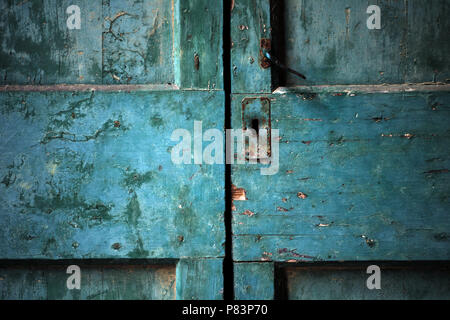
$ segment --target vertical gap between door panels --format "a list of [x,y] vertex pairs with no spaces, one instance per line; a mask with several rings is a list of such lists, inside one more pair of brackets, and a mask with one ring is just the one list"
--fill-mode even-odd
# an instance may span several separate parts
[[[225,256],[223,264],[224,286],[224,300],[234,300],[234,277],[233,270],[232,247],[232,212],[231,183],[231,164],[225,164],[225,211],[224,215],[225,233]],[[223,5],[223,70],[225,98],[225,129],[231,129],[231,43],[231,29],[230,25],[231,21],[231,0],[224,0]]]

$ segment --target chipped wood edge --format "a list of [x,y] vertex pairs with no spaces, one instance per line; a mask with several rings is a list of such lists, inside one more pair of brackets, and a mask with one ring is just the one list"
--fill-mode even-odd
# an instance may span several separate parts
[[349,95],[356,93],[397,93],[420,92],[446,92],[450,91],[450,84],[444,83],[431,83],[399,84],[391,84],[369,85],[324,85],[304,86],[282,87],[278,87],[272,94],[300,93],[341,93]]

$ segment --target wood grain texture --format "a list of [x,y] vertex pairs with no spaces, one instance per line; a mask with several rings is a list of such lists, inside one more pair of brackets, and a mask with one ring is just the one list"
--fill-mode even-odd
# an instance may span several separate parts
[[[450,66],[448,56],[450,48],[449,24],[450,4],[445,0],[392,1],[384,0],[372,2],[356,0],[348,1],[308,0],[301,1],[292,0],[284,0],[281,22],[284,34],[273,34],[273,38],[282,37],[284,44],[283,59],[288,66],[306,75],[307,80],[303,80],[291,74],[287,74],[286,85],[303,84],[361,84],[418,82],[433,81],[447,81],[450,77]],[[369,15],[365,12],[370,4],[377,4],[381,10],[381,30],[369,30],[366,25]]]
[[179,261],[177,265],[176,274],[177,281],[176,284],[176,296],[177,300],[218,300],[223,299],[223,259],[194,259],[186,258]]
[[179,0],[175,2],[174,14],[175,24],[175,41],[174,45],[175,51],[174,57],[175,67],[176,84],[182,88],[191,88],[223,89],[223,73],[222,50],[223,10],[222,1],[213,1],[203,0],[185,1]]
[[223,89],[222,36],[222,3],[199,0],[186,1],[176,0],[167,1],[159,0],[111,0],[79,1],[81,20],[81,30],[69,30],[66,25],[68,15],[65,10],[73,3],[67,0],[61,1],[47,0],[17,1],[1,3],[0,26],[3,31],[0,37],[0,84],[116,84],[142,84],[177,85],[181,88],[214,89]]
[[65,11],[74,1],[64,0],[60,1],[48,0],[23,1],[16,0],[12,1],[3,1],[0,5],[0,45],[0,84],[38,84],[61,83],[101,83],[102,71],[102,1],[81,0],[76,2],[81,10],[81,30],[69,30],[66,25],[66,21],[69,16]]
[[128,83],[134,84],[139,83],[174,83],[174,40],[173,1],[161,0],[147,0],[143,1],[129,0],[103,0],[102,4],[103,18],[102,44],[103,78],[103,83],[107,84]]
[[87,265],[80,264],[81,274],[81,282],[80,289],[68,290],[66,284],[67,279],[70,275],[66,273],[67,265],[42,265],[36,264],[32,266],[28,265],[4,266],[0,267],[0,300],[7,300],[171,300],[175,299],[175,266],[124,265],[97,265],[93,264]]
[[274,263],[260,263],[234,263],[234,270],[235,294],[235,299],[240,300],[272,300],[274,297]]
[[175,165],[171,160],[171,148],[179,142],[169,140],[174,129],[182,127],[193,132],[194,119],[202,120],[204,128],[223,128],[223,93],[202,91],[190,92],[176,90],[172,91],[99,92],[2,92],[0,96],[0,153],[0,259],[29,259],[144,258],[223,257],[224,228],[223,223],[224,201],[224,166]]
[[245,0],[243,1],[235,1],[233,10],[231,12],[231,62],[232,92],[236,93],[253,92],[251,93],[266,92],[271,92],[271,68],[261,68],[260,49],[261,39],[271,39],[270,18],[270,5],[269,0]]
[[287,283],[287,299],[294,300],[406,300],[448,300],[450,296],[449,286],[450,282],[450,271],[448,266],[427,267],[418,263],[416,265],[391,267],[385,263],[376,263],[381,269],[381,290],[369,290],[366,285],[367,278],[371,275],[366,273],[366,268],[373,263],[367,263],[363,266],[347,267],[343,266],[337,267],[288,267],[285,271]]
[[[272,129],[280,129],[280,170],[273,176],[260,176],[259,165],[233,165],[232,181],[235,186],[244,190],[248,201],[234,201],[236,210],[233,214],[233,258],[237,261],[268,261],[376,260],[445,260],[450,258],[448,210],[450,160],[448,154],[450,109],[448,93],[350,93],[290,93],[264,96],[270,98]],[[247,97],[260,97],[260,95],[233,95],[232,127],[242,128],[241,101]]]

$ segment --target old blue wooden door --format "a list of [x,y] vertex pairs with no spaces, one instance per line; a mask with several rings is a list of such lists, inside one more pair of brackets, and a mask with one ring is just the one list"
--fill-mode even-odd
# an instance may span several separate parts
[[[450,257],[449,180],[449,111],[449,26],[450,2],[443,0],[428,1],[292,0],[277,1],[261,0],[233,1],[231,24],[232,128],[259,128],[279,129],[279,139],[271,142],[279,146],[279,169],[274,175],[262,175],[260,169],[264,164],[234,164],[232,168],[233,200],[232,224],[235,295],[237,299],[271,299],[275,297],[294,299],[328,298],[337,299],[395,299],[450,298],[448,261]],[[381,269],[381,289],[368,290],[366,267],[377,264]],[[305,80],[277,66],[274,59],[306,76]]]
[[[176,165],[171,160],[171,134],[177,127],[192,131],[194,120],[203,121],[203,127],[223,129],[224,99],[222,73],[222,3],[203,0],[182,1],[178,0],[79,0],[71,1],[39,0],[25,1],[13,0],[0,3],[0,180],[0,299],[222,299],[222,259],[224,252],[224,166]],[[81,288],[70,290],[66,285],[68,265],[78,265],[81,270]]]

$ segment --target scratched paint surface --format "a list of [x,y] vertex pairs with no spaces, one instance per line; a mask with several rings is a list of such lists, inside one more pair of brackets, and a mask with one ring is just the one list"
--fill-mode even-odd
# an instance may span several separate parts
[[[449,140],[449,94],[445,92],[437,93],[389,93],[379,94],[311,93],[293,93],[265,95],[271,99],[271,127],[280,130],[280,169],[276,175],[262,176],[257,165],[233,165],[232,180],[236,187],[245,190],[246,201],[234,201],[233,224],[233,258],[238,261],[290,261],[351,260],[445,260],[450,258],[449,181],[450,177]],[[242,125],[242,99],[253,95],[234,95],[232,102],[232,126],[239,129]]]
[[219,89],[223,88],[222,45],[222,38],[223,22],[222,24],[223,6],[222,1],[199,0],[191,1],[179,0],[175,2],[174,16],[175,22],[175,43],[176,53],[174,56],[176,83],[183,88],[194,88]]
[[80,290],[67,290],[66,283],[67,279],[66,266],[58,265],[31,266],[23,265],[8,267],[0,267],[0,299],[27,300],[118,300],[171,300],[175,298],[175,267],[169,266],[127,265],[81,265],[82,274]]
[[287,282],[286,297],[291,300],[306,300],[310,299],[317,300],[406,300],[448,300],[450,296],[450,271],[448,267],[427,268],[423,266],[407,267],[400,267],[394,268],[378,263],[382,271],[381,280],[381,290],[368,290],[365,282],[369,276],[366,272],[366,267],[355,267],[351,268],[339,267],[335,268],[331,267],[301,268],[292,267],[285,270],[285,278]]
[[173,56],[173,26],[172,1],[160,0],[137,1],[133,0],[103,0],[104,25],[103,34],[103,82],[108,84],[115,83],[174,83]]
[[46,0],[36,0],[28,1],[13,0],[0,2],[0,84],[37,84],[60,83],[97,83],[101,80],[102,60],[102,32],[101,1],[82,0],[76,2],[82,9],[81,22],[82,30],[68,30],[66,23],[68,16],[66,9],[74,2],[67,0],[58,1]]
[[0,153],[0,255],[1,259],[129,258],[219,257],[223,255],[224,231],[223,227],[224,195],[223,166],[174,165],[171,160],[170,148],[179,142],[169,141],[172,131],[180,127],[193,131],[194,119],[202,119],[204,128],[223,128],[223,92],[197,92],[167,91],[155,92],[141,91],[136,92],[3,92],[0,96]]
[[[450,66],[448,56],[450,48],[450,23],[448,17],[450,13],[450,3],[446,0],[382,1],[362,1],[358,0],[344,1],[310,0],[301,1],[293,0],[285,0],[282,23],[284,23],[284,55],[286,64],[306,75],[308,80],[303,80],[291,74],[287,74],[286,85],[305,84],[348,84],[393,83],[436,81],[446,82],[450,77]],[[370,15],[365,12],[370,4],[377,4],[381,10],[381,30],[369,30],[365,24]],[[273,38],[281,36],[274,33]]]
[[69,84],[84,83],[107,84],[175,84],[182,88],[223,89],[222,54],[222,4],[204,0],[183,1],[179,0],[168,1],[162,0],[98,0],[92,1],[84,0],[77,2],[81,13],[81,30],[69,30],[66,25],[68,15],[65,10],[73,3],[69,1],[39,0],[25,1],[14,0],[1,2],[0,23],[0,84]]
[[270,38],[270,8],[268,0],[244,0],[234,2],[234,6],[231,12],[231,35],[232,39],[231,56],[231,63],[232,91],[237,93],[250,92],[269,92],[271,87],[271,69],[262,69],[260,65],[260,39],[266,38]]

